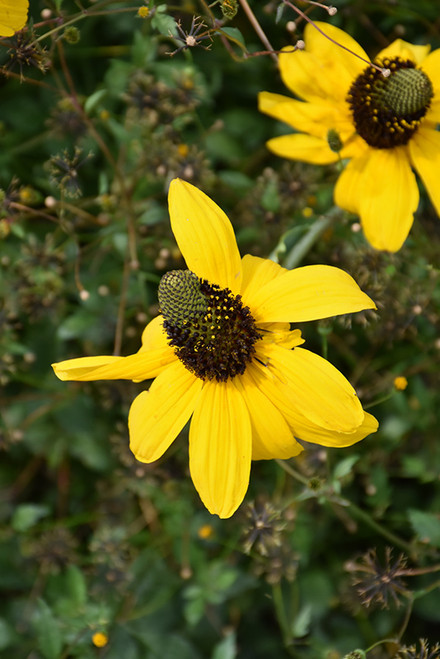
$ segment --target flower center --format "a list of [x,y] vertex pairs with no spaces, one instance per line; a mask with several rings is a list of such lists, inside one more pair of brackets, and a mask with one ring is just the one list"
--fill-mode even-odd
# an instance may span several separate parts
[[370,146],[378,148],[390,148],[407,144],[419,126],[429,107],[433,94],[432,84],[428,76],[422,71],[416,68],[414,62],[398,58],[392,59],[385,58],[380,65],[390,70],[390,74],[386,79],[381,72],[370,66],[359,75],[350,87],[347,98],[357,132]]
[[256,329],[255,322],[248,307],[243,306],[240,295],[236,296],[228,289],[224,289],[199,278],[192,272],[175,270],[165,274],[160,281],[158,293],[159,301],[170,346],[175,347],[175,353],[187,368],[201,379],[224,381],[243,373],[255,354],[255,342],[262,337]]

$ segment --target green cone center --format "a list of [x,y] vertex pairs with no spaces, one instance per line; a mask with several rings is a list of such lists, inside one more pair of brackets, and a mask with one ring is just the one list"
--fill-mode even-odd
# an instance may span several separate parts
[[188,369],[201,379],[224,381],[243,373],[255,354],[255,343],[261,337],[257,330],[249,308],[244,306],[239,295],[235,295],[227,288],[223,289],[216,285],[199,278],[192,271],[170,271],[161,278],[158,294],[160,307],[164,320],[164,328],[167,334],[169,345],[173,347],[177,356]]
[[367,67],[352,84],[347,97],[357,132],[370,146],[378,148],[391,148],[407,144],[418,128],[430,105],[433,95],[433,88],[430,78],[421,70],[416,68],[414,62],[397,58],[391,60],[387,58],[377,64],[390,71],[390,75],[386,77],[372,66]]

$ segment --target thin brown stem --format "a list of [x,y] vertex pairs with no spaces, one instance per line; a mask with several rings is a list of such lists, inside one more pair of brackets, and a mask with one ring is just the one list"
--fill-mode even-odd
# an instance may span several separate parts
[[248,3],[247,0],[239,0],[240,4],[248,19],[261,41],[268,51],[273,60],[278,64],[278,58],[274,50],[254,13],[253,12]]
[[332,43],[348,52],[355,57],[359,59],[380,72],[385,76],[387,70],[389,76],[389,70],[379,66],[373,63],[369,60],[364,58],[347,47],[341,44],[333,39],[317,26],[312,19],[310,19],[307,15],[294,5],[288,0],[283,0],[284,4],[289,7],[305,20],[312,25],[315,29]]

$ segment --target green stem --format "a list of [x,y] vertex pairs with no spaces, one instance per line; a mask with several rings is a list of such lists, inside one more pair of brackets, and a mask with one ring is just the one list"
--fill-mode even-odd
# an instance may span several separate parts
[[280,583],[272,585],[272,592],[276,615],[282,633],[284,645],[287,647],[291,642],[291,636],[289,628],[289,624],[284,604],[284,600]]
[[409,555],[413,554],[414,550],[413,546],[400,538],[383,526],[378,523],[367,513],[350,501],[346,500],[347,508],[359,519],[364,522],[392,543],[392,544],[401,548]]
[[286,257],[283,265],[285,268],[290,269],[297,267],[314,244],[329,227],[336,216],[340,214],[340,208],[333,207],[326,215],[319,218],[315,221],[304,236],[299,240]]
[[414,600],[418,599],[424,596],[432,591],[436,589],[440,586],[440,580],[437,580],[437,581],[431,584],[427,587],[423,589],[414,592],[413,595]]
[[388,393],[381,397],[375,400],[370,403],[363,406],[365,410],[372,408],[382,403],[387,401],[392,398],[395,392],[396,391],[391,391],[393,392]]
[[277,464],[285,471],[294,478],[308,487],[310,479],[309,479],[298,472],[285,461],[280,459],[276,459]]

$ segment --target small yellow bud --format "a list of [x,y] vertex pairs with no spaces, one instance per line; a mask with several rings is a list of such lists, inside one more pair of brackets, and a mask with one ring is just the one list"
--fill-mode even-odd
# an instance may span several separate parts
[[302,213],[303,217],[305,218],[309,218],[313,216],[313,210],[312,208],[307,206],[308,207],[303,208]]
[[30,204],[35,197],[35,195],[33,189],[28,186],[22,186],[19,191],[19,196],[20,202],[24,204]]
[[207,539],[211,538],[214,534],[214,530],[212,526],[208,524],[201,526],[198,531],[198,534],[199,538],[203,539]]
[[108,637],[105,633],[99,632],[95,632],[92,637],[92,641],[95,646],[99,648],[105,647],[108,643]]
[[137,13],[140,18],[147,18],[150,12],[149,8],[145,6],[143,6],[139,8]]
[[407,379],[403,376],[397,376],[394,380],[394,386],[396,390],[400,391],[404,391],[407,387],[408,383]]
[[182,143],[177,146],[177,150],[179,154],[182,158],[186,158],[187,157],[189,152],[189,148],[187,144]]

